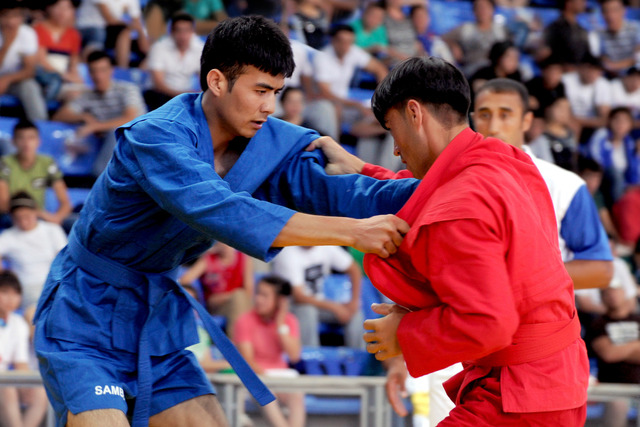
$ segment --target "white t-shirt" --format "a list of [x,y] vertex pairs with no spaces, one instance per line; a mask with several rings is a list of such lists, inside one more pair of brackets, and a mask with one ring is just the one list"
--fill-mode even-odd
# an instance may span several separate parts
[[337,57],[333,46],[329,45],[322,50],[322,55],[316,55],[314,59],[314,67],[317,71],[316,78],[318,82],[329,83],[333,94],[341,98],[347,99],[349,92],[349,86],[354,75],[357,69],[366,67],[372,59],[371,55],[359,47],[354,45],[341,60]]
[[80,5],[77,11],[76,24],[76,28],[88,28],[93,27],[104,28],[106,23],[98,7],[98,3],[106,5],[112,17],[118,20],[122,20],[125,14],[133,19],[141,17],[141,9],[139,0],[83,0]]
[[12,271],[18,276],[23,290],[22,307],[26,308],[36,303],[41,293],[52,262],[57,254],[67,244],[67,239],[63,229],[59,225],[43,221],[39,221],[35,229],[28,231],[23,231],[14,226],[0,233],[0,256],[7,260]]
[[626,92],[622,83],[621,79],[616,79],[610,82],[611,94],[611,108],[622,106],[630,108],[636,118],[640,117],[640,88],[633,92]]
[[193,89],[193,81],[194,75],[199,75],[200,69],[200,58],[203,50],[204,42],[194,34],[191,38],[189,46],[186,52],[182,53],[178,50],[176,43],[172,37],[166,36],[157,41],[151,48],[148,59],[148,66],[150,70],[163,72],[165,84],[171,89],[185,92]]
[[[38,40],[36,32],[30,27],[24,24],[19,27],[16,38],[9,48],[5,56],[3,61],[0,65],[0,75],[12,73],[19,71],[23,66],[23,57],[35,55],[38,49]],[[2,35],[0,33],[0,47],[4,43]]]
[[354,261],[350,254],[340,247],[334,246],[300,247],[285,247],[274,259],[271,264],[271,272],[289,281],[294,286],[304,286],[305,293],[320,299],[324,298],[324,279],[331,274],[332,270],[344,272],[351,266]]
[[570,103],[573,114],[578,117],[582,117],[586,118],[597,117],[596,107],[603,106],[611,106],[611,90],[609,82],[603,77],[599,77],[593,84],[583,84],[580,80],[579,76],[577,72],[569,72],[562,75],[562,81],[565,87],[565,92]]
[[285,86],[290,87],[301,87],[301,76],[312,76],[314,72],[312,59],[318,54],[318,51],[296,40],[290,40],[295,66],[294,72],[291,77],[285,79]]
[[7,371],[11,364],[20,363],[29,363],[29,328],[26,322],[21,316],[14,313],[10,313],[6,325],[0,327],[0,372]]

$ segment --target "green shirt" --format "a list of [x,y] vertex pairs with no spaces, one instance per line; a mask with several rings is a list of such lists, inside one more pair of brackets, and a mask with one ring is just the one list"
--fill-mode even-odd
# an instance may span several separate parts
[[187,0],[184,4],[184,11],[191,15],[198,20],[207,20],[212,19],[214,14],[225,9],[221,0]]
[[0,179],[6,181],[9,186],[9,194],[12,195],[19,191],[24,191],[30,194],[35,200],[39,208],[44,209],[45,203],[45,190],[55,182],[63,177],[62,173],[52,157],[41,155],[37,155],[35,163],[30,169],[25,170],[20,167],[16,154],[2,156],[0,160]]
[[351,24],[355,33],[355,44],[363,49],[367,49],[376,45],[380,46],[387,47],[389,44],[385,27],[382,25],[370,32],[366,31],[363,26],[362,19],[358,19]]

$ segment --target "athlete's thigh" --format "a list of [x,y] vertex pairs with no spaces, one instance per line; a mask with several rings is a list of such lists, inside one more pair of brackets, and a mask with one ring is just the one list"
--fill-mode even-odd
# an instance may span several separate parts
[[120,427],[129,427],[130,425],[125,414],[121,411],[117,409],[99,409],[82,412],[75,415],[69,411],[67,415],[66,427],[101,427],[105,426]]
[[215,395],[211,394],[207,394],[190,399],[180,403],[155,415],[150,418],[149,427],[229,427],[223,410]]

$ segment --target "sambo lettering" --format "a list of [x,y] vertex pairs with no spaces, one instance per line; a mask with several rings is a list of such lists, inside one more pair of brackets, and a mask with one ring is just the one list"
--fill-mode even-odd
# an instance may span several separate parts
[[104,387],[97,385],[99,386],[95,386],[95,394],[100,396],[101,395],[105,395],[109,394],[113,395],[117,395],[123,398],[124,399],[125,397],[123,388],[118,386],[113,386],[105,385]]

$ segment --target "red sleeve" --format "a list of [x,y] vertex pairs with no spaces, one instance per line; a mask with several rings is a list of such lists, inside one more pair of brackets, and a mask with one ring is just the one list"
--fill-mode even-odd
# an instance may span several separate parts
[[405,169],[400,171],[396,173],[383,167],[371,164],[366,163],[363,168],[361,174],[380,180],[393,179],[414,178],[411,172]]
[[33,27],[34,32],[35,31],[38,38],[38,43],[40,47],[44,46],[47,47],[48,41],[50,39],[49,35],[46,30],[42,24],[38,24],[34,26]]
[[409,313],[402,320],[398,329],[398,338],[410,375],[417,377],[444,368],[458,362],[480,358],[509,345],[519,324],[519,318],[508,273],[503,240],[486,222],[474,219],[461,219],[434,223],[423,226],[412,245],[411,262],[421,275],[427,278],[440,304]]

